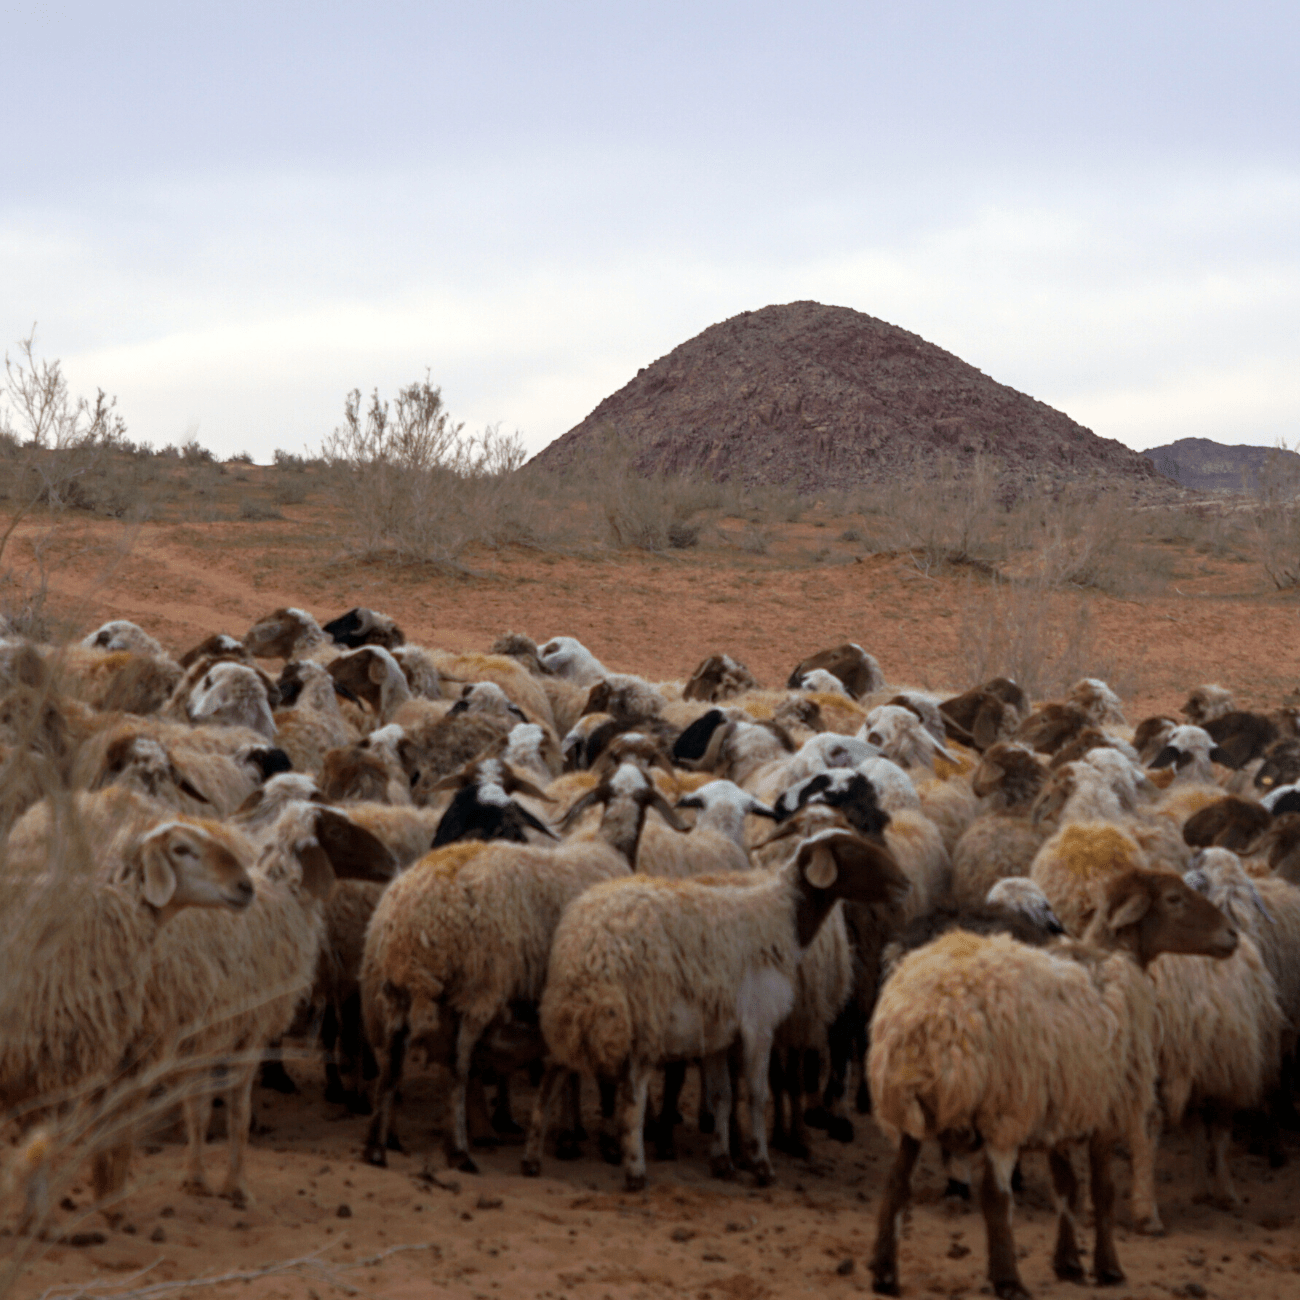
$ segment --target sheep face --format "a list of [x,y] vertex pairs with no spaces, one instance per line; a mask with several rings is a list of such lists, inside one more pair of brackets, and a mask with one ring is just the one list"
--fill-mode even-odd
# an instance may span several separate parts
[[193,723],[248,727],[269,739],[274,739],[276,731],[265,684],[257,671],[240,664],[224,662],[213,666],[190,692],[186,712]]
[[995,797],[1005,807],[1028,807],[1042,788],[1046,775],[1043,766],[1028,748],[1018,744],[1002,742],[987,749],[972,776],[972,792],[979,798]]
[[127,863],[123,873],[137,877],[141,884],[141,897],[165,918],[187,906],[245,908],[253,901],[254,891],[243,862],[222,838],[201,826],[173,820],[157,827],[141,840],[138,855]]
[[367,608],[355,607],[346,613],[324,625],[323,629],[337,644],[353,649],[368,645],[376,645],[391,650],[404,644],[405,638],[401,630],[392,618]]
[[323,631],[311,615],[300,609],[284,607],[274,611],[254,624],[243,637],[243,647],[255,658],[290,659],[302,644],[325,640]]
[[1196,687],[1190,694],[1181,711],[1191,725],[1199,727],[1233,710],[1235,704],[1231,693],[1221,686],[1209,684]]
[[1102,923],[1127,945],[1144,967],[1162,953],[1199,955],[1222,959],[1232,956],[1238,945],[1238,932],[1221,911],[1174,873],[1139,870],[1130,871],[1108,882],[1095,924]]
[[716,654],[708,657],[698,666],[683,690],[683,699],[717,703],[758,687],[758,682],[743,664],[724,654]]
[[852,698],[859,699],[884,687],[885,679],[878,662],[855,643],[846,643],[810,656],[796,665],[787,681],[787,689],[800,689],[801,680],[810,673],[819,669],[829,672],[839,680]]

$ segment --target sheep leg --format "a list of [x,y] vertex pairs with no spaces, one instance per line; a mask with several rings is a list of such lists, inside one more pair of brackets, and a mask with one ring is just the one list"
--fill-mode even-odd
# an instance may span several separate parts
[[770,1055],[768,1073],[769,1088],[772,1096],[773,1119],[770,1140],[772,1150],[787,1151],[788,1142],[785,1118],[786,1072],[784,1050],[780,1047],[775,1047]]
[[95,1153],[92,1163],[92,1182],[95,1201],[99,1202],[122,1191],[126,1183],[133,1153],[133,1141],[121,1142]]
[[1132,1165],[1131,1209],[1135,1230],[1142,1234],[1158,1236],[1163,1235],[1165,1230],[1159,1214],[1155,1190],[1155,1163],[1162,1118],[1159,1106],[1153,1108],[1127,1133]]
[[1058,1232],[1053,1261],[1054,1273],[1062,1280],[1082,1282],[1086,1275],[1080,1259],[1075,1226],[1080,1207],[1080,1189],[1067,1146],[1063,1145],[1050,1149],[1048,1156],[1058,1217]]
[[968,1153],[955,1151],[941,1141],[942,1162],[947,1178],[944,1196],[969,1201],[971,1197],[971,1179],[970,1158]]
[[457,1019],[453,1068],[453,1084],[451,1101],[452,1115],[452,1128],[447,1153],[449,1164],[465,1173],[479,1173],[478,1167],[469,1153],[469,1146],[466,1101],[473,1051],[491,1019],[462,1013]]
[[573,1161],[582,1157],[580,1143],[588,1136],[581,1123],[581,1076],[576,1072],[569,1072],[566,1077],[564,1091],[565,1123],[557,1137],[556,1148],[556,1158],[562,1161]]
[[526,1176],[535,1177],[540,1175],[542,1158],[550,1109],[556,1093],[567,1074],[563,1066],[549,1063],[545,1068],[535,1099],[522,1162],[522,1173]]
[[226,1179],[220,1194],[238,1208],[245,1208],[253,1203],[253,1198],[248,1189],[245,1176],[245,1158],[252,1116],[251,1098],[256,1069],[250,1066],[241,1072],[227,1092],[229,1161]]
[[320,1034],[325,1066],[325,1085],[324,1100],[329,1103],[346,1104],[347,1094],[341,1075],[338,1047],[340,1032],[339,1015],[332,999],[326,1005],[322,1018]]
[[1094,1272],[1098,1286],[1117,1285],[1125,1280],[1118,1258],[1114,1241],[1114,1211],[1116,1195],[1111,1165],[1111,1142],[1094,1133],[1089,1141],[1090,1176],[1095,1222]]
[[662,1160],[676,1160],[674,1133],[676,1125],[681,1119],[678,1107],[681,1092],[684,1085],[687,1065],[686,1061],[674,1061],[664,1065],[664,1082],[662,1098],[658,1116],[652,1126],[652,1134],[655,1146],[655,1159]]
[[730,1071],[727,1053],[721,1052],[705,1057],[701,1063],[701,1095],[707,1098],[710,1112],[715,1118],[710,1154],[710,1165],[713,1176],[719,1178],[734,1177],[735,1169],[730,1150],[730,1122],[733,1101]]
[[770,1185],[775,1176],[766,1138],[766,1112],[768,1100],[768,1066],[772,1045],[772,1031],[758,1031],[744,1044],[745,1070],[749,1092],[751,1145],[753,1150],[753,1166],[756,1177],[756,1185],[763,1187]]
[[1212,1182],[1214,1202],[1222,1208],[1239,1208],[1241,1203],[1232,1180],[1228,1162],[1231,1133],[1232,1112],[1227,1107],[1209,1107],[1207,1111],[1206,1126],[1210,1140],[1213,1167]]
[[606,1163],[617,1165],[622,1163],[622,1145],[618,1130],[617,1118],[619,1106],[619,1096],[623,1085],[618,1081],[610,1079],[599,1079],[598,1084],[600,1099],[601,1128],[598,1138],[598,1145],[602,1158]]
[[352,1064],[350,1070],[352,1086],[345,1092],[344,1103],[350,1112],[359,1115],[371,1114],[370,1102],[363,1085],[364,1081],[375,1078],[379,1071],[364,1032],[359,991],[353,991],[344,1001],[338,1012],[340,1038],[344,1059]]
[[186,1172],[181,1189],[193,1195],[208,1196],[213,1195],[203,1170],[203,1150],[211,1105],[211,1096],[205,1091],[198,1095],[185,1096],[182,1103],[187,1148],[186,1159]]
[[391,1125],[394,1096],[401,1082],[409,1030],[409,1026],[404,1026],[393,1033],[387,1045],[387,1061],[379,1081],[375,1106],[363,1158],[370,1164],[380,1167],[387,1167],[387,1149]]
[[646,1160],[644,1142],[644,1118],[652,1067],[644,1062],[629,1063],[624,1081],[623,1114],[623,1138],[625,1181],[626,1191],[635,1192],[644,1190],[646,1183]]
[[980,1191],[980,1203],[986,1227],[989,1279],[995,1294],[1003,1300],[1029,1300],[1029,1294],[1019,1276],[1011,1220],[1012,1196],[1010,1183],[1017,1156],[1017,1150],[990,1150],[986,1151],[985,1165]]
[[898,1239],[904,1211],[909,1201],[911,1177],[921,1148],[920,1141],[905,1134],[901,1138],[878,1211],[877,1234],[870,1267],[873,1277],[873,1289],[877,1294],[899,1295],[898,1268]]

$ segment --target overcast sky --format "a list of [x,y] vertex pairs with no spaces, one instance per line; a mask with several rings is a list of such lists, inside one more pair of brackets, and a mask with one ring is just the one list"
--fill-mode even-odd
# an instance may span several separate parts
[[131,436],[161,445],[194,436],[221,454],[311,448],[338,422],[347,389],[393,391],[430,370],[457,419],[519,430],[534,450],[569,428],[643,366],[716,321],[771,303],[809,298],[855,308],[907,328],[1096,430],[1140,448],[1187,436],[1269,444],[1300,440],[1300,8],[1291,3],[948,2],[630,3],[188,3],[7,6],[0,92],[7,132],[0,172],[0,331],[9,350],[37,322],[37,351],[61,359],[75,389],[116,393]]

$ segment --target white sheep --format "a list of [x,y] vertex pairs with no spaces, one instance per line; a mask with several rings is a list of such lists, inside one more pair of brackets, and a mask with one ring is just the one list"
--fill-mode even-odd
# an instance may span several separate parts
[[465,1172],[477,1170],[469,1153],[465,1098],[473,1052],[494,1021],[509,1020],[509,1005],[541,998],[552,935],[566,905],[592,884],[630,873],[647,808],[653,804],[671,821],[676,817],[646,777],[636,767],[625,765],[571,808],[565,822],[572,824],[588,806],[601,801],[606,806],[599,830],[552,848],[512,843],[458,843],[433,851],[401,875],[380,899],[367,933],[361,980],[365,1030],[383,1070],[364,1156],[371,1164],[386,1165],[394,1093],[401,1077],[406,1049],[421,1044],[453,1069],[452,1122],[448,1143],[450,1161]]
[[161,644],[132,621],[118,619],[107,622],[84,638],[81,643],[83,647],[110,652],[127,651],[138,654],[162,657],[166,654]]
[[761,883],[744,874],[734,885],[637,877],[601,884],[570,903],[556,932],[541,1007],[541,1025],[551,1056],[537,1099],[523,1164],[525,1174],[539,1173],[549,1103],[566,1069],[621,1083],[624,1094],[623,1131],[626,1182],[635,1191],[646,1183],[643,1129],[647,1090],[653,1068],[670,1061],[704,1058],[707,1096],[716,1120],[712,1159],[715,1175],[731,1171],[728,1132],[731,1101],[726,1054],[739,1037],[750,1098],[754,1167],[760,1184],[773,1179],[765,1129],[769,1055],[775,1031],[793,1007],[799,958],[814,938],[838,898],[892,905],[907,886],[886,850],[847,831],[829,831],[805,841],[792,865]]
[[750,860],[744,844],[746,816],[752,815],[771,820],[776,817],[772,809],[729,781],[712,781],[679,799],[677,809],[699,809],[699,815],[693,828],[686,835],[656,822],[646,826],[638,848],[636,870],[643,875],[678,878],[712,873],[741,872],[750,870]]

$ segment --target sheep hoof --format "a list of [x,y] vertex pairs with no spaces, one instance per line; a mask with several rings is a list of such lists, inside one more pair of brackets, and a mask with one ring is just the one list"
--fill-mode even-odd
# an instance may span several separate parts
[[733,1161],[729,1155],[723,1154],[712,1157],[710,1163],[710,1174],[715,1178],[726,1180],[735,1179],[736,1171]]
[[1011,1188],[1012,1192],[1018,1194],[1024,1191],[1024,1180],[1019,1160],[1013,1168],[1011,1179]]
[[203,1177],[193,1177],[183,1180],[181,1187],[185,1193],[196,1196],[208,1197],[213,1195],[211,1188]]
[[387,1150],[401,1153],[405,1153],[399,1137],[395,1131],[390,1131],[386,1141],[386,1146]]
[[387,1155],[384,1146],[377,1143],[371,1143],[366,1146],[362,1158],[370,1165],[382,1168],[387,1168]]
[[994,1284],[994,1292],[1002,1300],[1032,1300],[1031,1294],[1019,1280],[1008,1280]]
[[576,1133],[570,1132],[562,1132],[557,1138],[555,1155],[558,1160],[569,1162],[581,1159],[582,1153]]
[[896,1272],[891,1268],[887,1269],[883,1268],[873,1271],[872,1289],[874,1293],[897,1297],[901,1292]]
[[351,1114],[361,1116],[369,1116],[372,1112],[372,1107],[369,1099],[364,1093],[353,1091],[347,1091],[343,1098],[343,1103]]
[[521,1171],[524,1177],[539,1177],[541,1172],[541,1161],[525,1157],[521,1161]]
[[1076,1258],[1057,1260],[1052,1263],[1055,1275],[1059,1280],[1075,1283],[1084,1283],[1086,1279],[1086,1273],[1080,1261]]
[[244,1188],[236,1186],[224,1188],[220,1194],[222,1198],[228,1200],[235,1209],[246,1209],[252,1205],[253,1199],[250,1193]]
[[834,1121],[834,1117],[821,1105],[807,1107],[804,1113],[804,1121],[810,1127],[825,1131],[829,1129]]
[[1158,1216],[1153,1214],[1139,1219],[1135,1223],[1134,1228],[1138,1233],[1146,1236],[1161,1237],[1165,1235],[1165,1228]]
[[855,1137],[855,1129],[851,1121],[841,1116],[834,1116],[827,1129],[828,1135],[831,1139],[844,1144],[849,1144],[853,1142]]
[[260,1086],[285,1094],[295,1094],[299,1091],[297,1085],[280,1061],[265,1061],[262,1065],[260,1075]]
[[643,1173],[636,1174],[628,1171],[625,1176],[625,1190],[628,1192],[640,1192],[645,1190],[647,1183],[647,1176]]
[[969,1184],[949,1177],[944,1191],[943,1196],[968,1201],[972,1198]]
[[765,1159],[754,1164],[755,1186],[762,1188],[770,1186],[775,1180],[775,1172],[769,1160]]
[[1097,1286],[1114,1286],[1123,1283],[1126,1279],[1122,1271],[1117,1267],[1112,1269],[1108,1268],[1097,1272],[1096,1281]]
[[598,1141],[600,1154],[605,1163],[613,1165],[622,1165],[622,1150],[618,1139],[608,1134],[602,1134]]
[[460,1172],[468,1174],[476,1174],[480,1172],[476,1163],[467,1152],[451,1152],[449,1156],[449,1163]]

